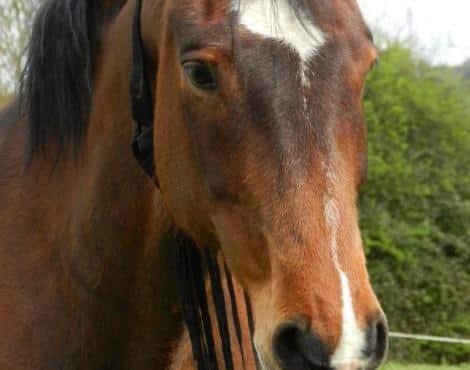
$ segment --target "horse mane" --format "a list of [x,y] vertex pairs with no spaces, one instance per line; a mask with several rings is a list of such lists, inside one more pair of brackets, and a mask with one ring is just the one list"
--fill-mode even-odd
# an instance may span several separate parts
[[58,155],[70,147],[76,155],[85,135],[92,102],[92,93],[93,57],[98,52],[100,34],[104,25],[122,5],[124,0],[110,2],[91,0],[46,0],[36,15],[27,51],[27,58],[20,85],[20,95],[23,111],[27,117],[29,132],[29,157],[32,158],[36,153],[45,154],[51,144]]

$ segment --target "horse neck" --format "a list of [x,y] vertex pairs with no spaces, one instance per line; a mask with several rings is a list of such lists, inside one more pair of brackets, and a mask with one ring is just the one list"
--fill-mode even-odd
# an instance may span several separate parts
[[110,316],[108,328],[100,334],[104,341],[109,337],[119,338],[117,345],[127,352],[125,368],[140,369],[162,369],[166,367],[170,346],[181,332],[182,320],[179,313],[172,258],[175,236],[170,218],[163,208],[159,192],[152,181],[148,179],[133,157],[130,145],[132,126],[131,108],[128,87],[130,78],[131,50],[129,35],[131,17],[124,15],[111,26],[105,38],[94,81],[93,109],[89,124],[86,141],[79,164],[79,177],[74,186],[71,223],[69,240],[73,241],[65,259],[68,260],[72,286],[82,292],[83,301],[92,306],[91,310],[107,310],[101,314]]

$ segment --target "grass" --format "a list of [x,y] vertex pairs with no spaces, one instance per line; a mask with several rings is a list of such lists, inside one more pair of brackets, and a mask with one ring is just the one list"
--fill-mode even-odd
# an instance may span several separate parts
[[444,365],[417,365],[409,364],[387,363],[381,367],[381,370],[470,370],[470,364],[462,365],[458,366]]

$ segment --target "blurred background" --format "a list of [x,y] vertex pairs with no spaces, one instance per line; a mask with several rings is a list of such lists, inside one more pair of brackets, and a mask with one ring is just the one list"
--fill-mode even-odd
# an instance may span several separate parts
[[[365,17],[373,31],[381,53],[380,66],[369,76],[364,103],[369,134],[369,180],[362,193],[360,205],[362,226],[371,277],[388,317],[391,330],[404,333],[470,339],[470,25],[468,19],[470,12],[470,1],[448,0],[444,3],[436,0],[358,0]],[[404,363],[466,363],[470,370],[470,344],[462,344],[391,338],[390,359]]]
[[[412,335],[421,334],[454,339],[470,339],[470,21],[470,0],[358,0],[366,19],[375,34],[376,43],[381,51],[380,65],[369,75],[364,104],[369,134],[369,179],[361,194],[360,205],[362,227],[371,278],[388,317],[391,331]],[[14,95],[21,72],[22,62],[34,12],[40,0],[0,0],[0,107]],[[383,368],[398,370],[470,369],[470,344],[412,339],[392,338],[388,364]]]

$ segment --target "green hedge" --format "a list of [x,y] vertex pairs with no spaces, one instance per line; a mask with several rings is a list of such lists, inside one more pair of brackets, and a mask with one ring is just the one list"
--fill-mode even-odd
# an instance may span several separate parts
[[[389,319],[391,329],[397,331],[470,338],[470,90],[469,85],[458,72],[447,68],[434,68],[414,57],[410,50],[399,45],[392,45],[382,53],[380,67],[369,76],[365,94],[365,111],[369,134],[369,180],[362,192],[360,202],[362,228],[372,281]],[[470,361],[470,347],[398,340],[391,341],[390,357],[395,360],[414,362],[455,363]]]

